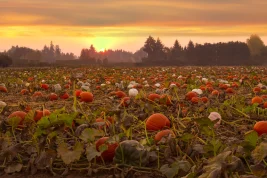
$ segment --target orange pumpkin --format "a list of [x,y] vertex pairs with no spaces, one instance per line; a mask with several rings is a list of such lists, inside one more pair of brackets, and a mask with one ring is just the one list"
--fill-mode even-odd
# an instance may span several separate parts
[[41,84],[41,88],[46,89],[44,90],[48,90],[49,89],[49,85],[47,84]]
[[201,100],[203,103],[207,103],[208,102],[208,98],[206,97],[202,97]]
[[254,128],[253,128],[258,134],[259,135],[263,135],[261,134],[267,133],[267,121],[258,121],[254,126]]
[[69,98],[69,94],[67,92],[63,93],[60,97],[62,99],[68,99]]
[[76,90],[75,92],[75,96],[78,97],[80,97],[80,95],[82,92],[82,90]]
[[191,100],[192,103],[197,104],[200,100],[200,98],[198,97],[193,97]]
[[153,93],[151,94],[149,94],[148,99],[152,101],[159,100],[161,96],[157,94]]
[[211,95],[216,96],[220,95],[219,94],[219,91],[217,90],[213,90],[211,94]]
[[52,92],[49,96],[49,100],[53,101],[58,99],[58,98],[57,94],[53,93]]
[[90,92],[81,92],[80,96],[81,100],[81,101],[86,102],[92,102],[93,100],[93,94]]
[[226,91],[226,93],[234,93],[234,90],[231,88],[227,88]]
[[257,96],[253,97],[251,102],[252,104],[256,103],[260,104],[264,101],[263,100],[261,97]]
[[197,93],[191,91],[189,92],[188,92],[185,96],[187,100],[191,100],[193,97],[197,97],[198,96]]
[[25,95],[29,93],[29,90],[25,89],[22,89],[20,93],[21,95]]
[[33,97],[43,97],[43,96],[42,92],[38,91],[36,91],[35,93],[34,91]]
[[261,88],[259,87],[254,87],[253,90],[254,94],[255,92],[256,94],[261,92]]
[[175,135],[173,131],[168,129],[160,131],[155,135],[154,141],[155,140],[157,142],[161,140],[163,138],[161,137],[166,137],[170,135],[173,137],[175,137]]
[[267,102],[264,102],[264,106],[262,107],[267,108]]
[[7,88],[4,86],[0,86],[0,92],[4,92],[7,93]]
[[42,117],[46,116],[49,116],[51,113],[49,110],[45,109],[43,111],[41,110],[36,110],[35,113],[34,119],[37,123]]
[[14,112],[8,116],[9,119],[15,117],[19,119],[20,120],[19,125],[23,125],[22,124],[25,118],[25,116],[28,114],[22,111],[16,111]]
[[146,129],[149,131],[155,131],[163,129],[165,127],[170,127],[170,122],[168,118],[164,115],[159,113],[154,113],[156,114],[153,114],[147,119],[146,124]]
[[127,96],[123,91],[117,91],[116,93],[115,91],[115,95],[119,98],[123,98]]
[[113,159],[115,155],[115,151],[118,146],[118,143],[107,143],[107,140],[110,138],[108,137],[103,137],[101,138],[95,142],[97,152],[98,151],[100,151],[100,146],[104,144],[106,144],[108,148],[103,153],[102,151],[101,157],[106,161],[113,161]]

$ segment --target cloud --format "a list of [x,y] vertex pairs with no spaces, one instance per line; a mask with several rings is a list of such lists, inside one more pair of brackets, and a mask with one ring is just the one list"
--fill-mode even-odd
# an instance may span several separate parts
[[133,1],[127,0],[67,0],[63,1],[45,0],[22,0],[0,1],[0,25],[4,26],[17,25],[51,25],[74,26],[94,27],[103,26],[126,26],[151,25],[158,26],[162,25],[181,26],[188,26],[201,25],[206,26],[219,25],[223,26],[228,25],[240,25],[267,24],[267,10],[267,2],[262,2],[262,0],[254,0],[253,3],[249,0],[166,0],[162,1],[158,0],[137,0]]

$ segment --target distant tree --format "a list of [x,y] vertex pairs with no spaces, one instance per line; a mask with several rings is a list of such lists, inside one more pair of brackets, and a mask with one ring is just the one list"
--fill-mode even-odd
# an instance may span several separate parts
[[12,65],[12,59],[8,56],[5,54],[1,54],[0,52],[0,67],[10,67],[8,66]]
[[97,64],[100,65],[102,65],[102,60],[98,58],[97,60]]
[[195,53],[194,55],[195,50],[195,46],[193,42],[190,40],[186,48],[186,56],[188,64],[194,64],[196,59],[195,58]]
[[109,63],[107,58],[104,58],[103,61],[103,65],[107,65]]
[[156,40],[151,36],[150,35],[147,39],[143,48],[143,52],[144,51],[147,53],[148,57],[147,56],[148,60],[153,60],[153,59],[155,56],[156,44]]
[[56,44],[55,49],[55,58],[56,60],[60,60],[61,58],[61,50],[58,44],[57,46]]
[[171,49],[171,60],[176,61],[177,61],[181,58],[183,50],[183,49],[179,42],[177,41],[179,40],[175,40],[173,47]]
[[258,35],[254,34],[253,35],[252,34],[248,40],[247,38],[247,44],[249,48],[250,52],[252,56],[259,56],[261,55],[261,51],[262,51],[264,47],[264,43],[260,37]]
[[133,55],[135,62],[141,62],[142,60],[142,58],[146,58],[147,57],[147,53],[143,51],[145,50],[142,50],[145,48],[143,47],[141,48],[134,53]]
[[155,60],[160,61],[165,59],[164,46],[162,42],[159,38],[157,38],[155,46],[155,53],[156,57],[155,55]]

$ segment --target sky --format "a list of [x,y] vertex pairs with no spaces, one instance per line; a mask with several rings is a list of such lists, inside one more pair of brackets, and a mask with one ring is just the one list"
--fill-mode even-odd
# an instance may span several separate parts
[[35,49],[42,49],[45,44],[49,45],[50,41],[60,46],[63,52],[72,52],[79,55],[82,48],[89,48],[92,43],[98,51],[105,49],[122,49],[134,52],[142,47],[146,39],[149,35],[162,40],[163,44],[169,47],[172,46],[176,38],[184,47],[190,39],[195,43],[211,42],[244,41],[252,34],[258,34],[267,45],[267,1],[263,0],[130,0],[21,0],[0,0],[0,51],[8,49],[13,45],[25,46]]

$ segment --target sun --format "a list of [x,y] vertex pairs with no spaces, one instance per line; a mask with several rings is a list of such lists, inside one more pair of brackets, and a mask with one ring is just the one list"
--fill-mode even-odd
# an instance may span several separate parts
[[105,48],[102,48],[98,51],[100,52],[104,52],[105,50]]

